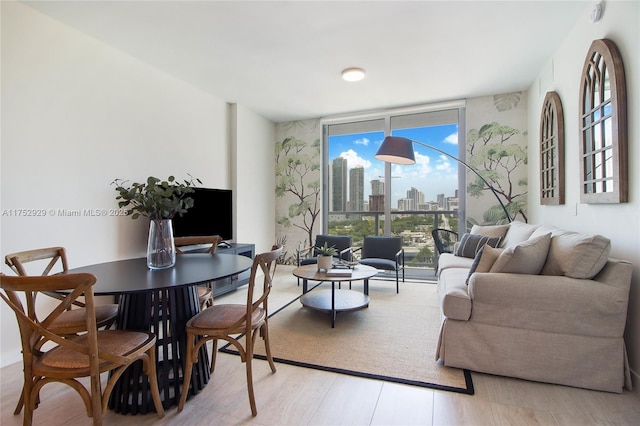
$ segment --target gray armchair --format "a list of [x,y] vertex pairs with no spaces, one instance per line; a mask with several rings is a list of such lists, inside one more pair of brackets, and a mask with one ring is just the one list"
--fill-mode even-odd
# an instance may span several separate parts
[[300,249],[297,252],[297,265],[300,266],[308,265],[317,263],[317,252],[316,247],[321,247],[326,243],[328,247],[335,247],[338,253],[339,260],[352,261],[352,240],[351,236],[341,235],[328,235],[318,234],[316,237],[315,244],[312,246]]
[[360,248],[361,254],[360,264],[371,266],[380,270],[395,271],[396,275],[396,290],[399,294],[399,272],[402,271],[402,281],[404,282],[405,278],[404,263],[404,250],[402,246],[402,241],[401,237],[369,236],[364,238],[362,247]]
[[324,235],[320,234],[316,236],[315,246],[300,249],[297,254],[298,266],[313,264],[317,264],[317,252],[316,247],[322,247],[325,243],[330,247],[335,247],[338,253],[338,259],[350,261],[351,259],[352,239],[350,236],[340,235]]

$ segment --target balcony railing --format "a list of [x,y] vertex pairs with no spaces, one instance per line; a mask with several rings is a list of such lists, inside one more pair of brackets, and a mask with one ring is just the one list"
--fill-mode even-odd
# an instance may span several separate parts
[[[415,211],[391,211],[391,235],[402,237],[405,251],[405,264],[409,274],[418,276],[432,273],[437,264],[438,256],[431,233],[434,228],[445,228],[458,232],[458,211],[430,211],[419,210]],[[330,212],[328,224],[330,234],[351,235],[354,247],[361,247],[364,236],[371,235],[384,235],[384,212],[358,211],[360,212]]]

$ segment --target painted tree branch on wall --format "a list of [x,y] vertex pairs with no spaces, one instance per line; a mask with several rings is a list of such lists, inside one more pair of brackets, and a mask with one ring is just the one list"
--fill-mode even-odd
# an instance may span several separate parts
[[[468,132],[467,139],[467,147],[469,163],[492,185],[498,195],[504,199],[507,210],[513,220],[519,213],[526,222],[527,219],[525,210],[528,189],[526,177],[518,179],[516,173],[520,167],[527,164],[527,148],[516,143],[508,143],[511,138],[521,133],[517,129],[494,122],[483,125],[479,130],[473,129]],[[503,214],[500,206],[493,206],[483,214],[484,223],[499,223]],[[479,197],[484,191],[490,189],[477,177],[467,187],[467,192],[470,196]]]
[[310,146],[300,139],[292,137],[287,137],[280,142],[277,142],[275,147],[276,159],[276,186],[275,191],[277,199],[289,195],[292,201],[288,208],[288,215],[277,218],[278,224],[287,227],[293,226],[306,232],[309,243],[313,240],[313,228],[321,211],[320,200],[321,187],[318,172],[320,168],[320,140],[316,139]]

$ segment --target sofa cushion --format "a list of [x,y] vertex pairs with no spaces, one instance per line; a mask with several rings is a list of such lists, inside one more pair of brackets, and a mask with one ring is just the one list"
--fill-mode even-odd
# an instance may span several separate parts
[[505,248],[499,256],[491,268],[490,272],[496,272],[537,275],[542,270],[548,255],[551,238],[551,234],[547,233],[510,247]]
[[533,225],[529,224],[519,221],[514,221],[509,224],[509,228],[505,236],[500,245],[500,247],[509,247],[525,241],[529,239],[532,234],[540,225]]
[[444,270],[452,268],[461,268],[467,270],[470,268],[474,260],[472,259],[456,256],[452,253],[444,253],[439,256],[438,261],[438,275]]
[[456,256],[471,258],[474,259],[478,251],[486,244],[495,247],[500,243],[500,237],[491,237],[483,235],[465,233],[460,241],[455,253]]
[[505,225],[473,225],[470,234],[476,234],[483,235],[493,237],[499,237],[502,239],[504,238],[509,228],[509,224]]
[[611,247],[610,240],[604,236],[598,235],[583,234],[559,229],[553,229],[551,242],[547,259],[542,269],[541,274],[546,275],[564,275],[572,278],[585,279],[590,279],[596,276],[604,266],[608,259]]

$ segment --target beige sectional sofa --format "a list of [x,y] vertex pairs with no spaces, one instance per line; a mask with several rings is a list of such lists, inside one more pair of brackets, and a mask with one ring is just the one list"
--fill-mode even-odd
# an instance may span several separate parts
[[[475,371],[524,379],[619,393],[625,388],[632,389],[623,334],[626,322],[632,267],[629,262],[609,258],[610,241],[603,236],[581,234],[543,225],[532,225],[517,221],[505,226],[474,226],[469,235],[463,238],[455,254],[441,254],[438,266],[438,291],[441,305],[442,321],[436,359],[442,359],[445,365]],[[479,236],[487,236],[491,245],[481,245]]]

